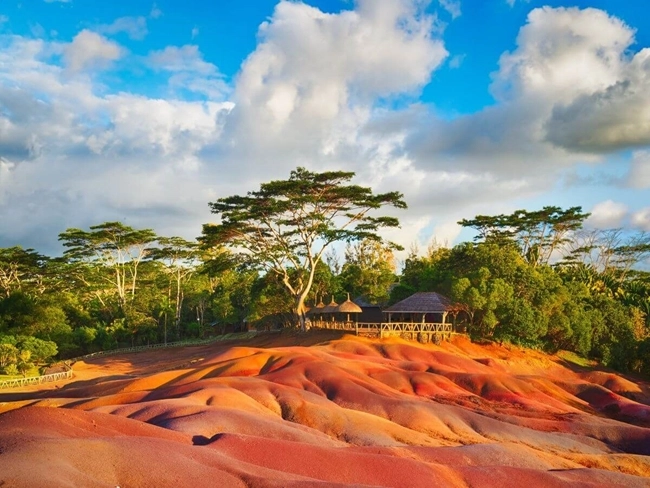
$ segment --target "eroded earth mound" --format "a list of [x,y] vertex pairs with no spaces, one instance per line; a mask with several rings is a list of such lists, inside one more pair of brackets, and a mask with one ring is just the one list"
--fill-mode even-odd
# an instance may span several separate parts
[[395,487],[575,487],[650,487],[650,385],[607,372],[581,369],[540,353],[497,345],[479,346],[462,337],[438,346],[391,340],[374,340],[323,332],[304,335],[263,336],[246,342],[163,350],[93,359],[74,364],[75,378],[45,390],[27,389],[0,392],[0,486],[185,487],[209,486],[228,487],[364,486]]

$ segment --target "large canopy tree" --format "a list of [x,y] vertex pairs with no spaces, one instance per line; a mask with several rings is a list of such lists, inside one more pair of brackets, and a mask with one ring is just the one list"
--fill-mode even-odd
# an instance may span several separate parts
[[70,228],[60,234],[59,239],[67,249],[63,255],[72,262],[88,263],[90,271],[98,271],[101,280],[113,288],[117,294],[119,307],[124,312],[129,302],[135,296],[139,265],[150,253],[150,248],[158,238],[152,229],[134,229],[119,222],[106,222],[98,225],[90,226],[90,232],[74,228]]
[[407,207],[400,192],[374,194],[370,188],[347,184],[354,176],[354,172],[332,171],[317,173],[299,167],[291,172],[289,179],[263,183],[258,191],[249,192],[245,197],[237,195],[219,199],[209,204],[213,213],[220,217],[220,224],[204,224],[202,240],[208,246],[227,245],[244,256],[247,262],[267,272],[276,273],[293,298],[293,308],[303,330],[305,326],[305,300],[313,283],[316,267],[328,246],[337,241],[351,242],[364,239],[381,240],[376,231],[383,227],[396,227],[400,224],[396,217],[374,215],[373,211],[385,206],[391,206],[402,209]]
[[581,207],[572,207],[565,210],[555,206],[547,206],[537,211],[518,210],[509,215],[486,216],[480,215],[472,219],[464,219],[458,222],[461,226],[474,228],[477,232],[476,240],[499,242],[513,241],[517,243],[523,256],[534,266],[548,264],[560,248],[570,242],[569,235],[582,228],[582,224],[591,214],[583,213]]

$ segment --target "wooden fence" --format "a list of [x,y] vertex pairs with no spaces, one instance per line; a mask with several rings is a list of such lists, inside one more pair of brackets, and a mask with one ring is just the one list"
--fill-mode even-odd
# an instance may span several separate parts
[[366,323],[346,321],[322,321],[312,321],[312,327],[317,328],[347,331],[353,332],[357,335],[365,335],[383,338],[384,337],[397,336],[405,339],[414,340],[421,342],[436,342],[444,339],[449,340],[454,333],[452,323],[429,323],[423,322],[419,323],[409,322]]
[[37,385],[45,383],[54,382],[72,378],[74,374],[71,368],[65,372],[61,372],[45,375],[7,380],[0,380],[0,389],[24,387],[30,385]]

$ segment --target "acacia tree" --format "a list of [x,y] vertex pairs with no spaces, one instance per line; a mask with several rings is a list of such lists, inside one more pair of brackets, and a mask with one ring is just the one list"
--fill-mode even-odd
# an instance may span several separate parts
[[[150,253],[149,247],[157,240],[156,234],[150,229],[137,230],[118,222],[107,222],[99,225],[91,226],[89,231],[73,228],[68,229],[59,235],[59,239],[67,249],[63,255],[73,262],[81,262],[88,263],[92,269],[100,272],[101,281],[111,286],[117,294],[120,309],[125,313],[128,302],[134,298],[137,282],[139,265]],[[103,269],[110,272],[102,273]]]
[[48,258],[38,253],[32,249],[23,249],[20,247],[13,247],[11,248],[0,248],[0,296],[5,298],[10,296],[13,292],[18,291],[36,290],[38,294],[44,291],[43,281],[44,273]]
[[591,215],[583,212],[581,207],[572,207],[565,210],[555,206],[547,206],[537,211],[518,210],[509,215],[485,216],[480,215],[471,220],[465,219],[458,222],[461,226],[474,228],[477,232],[476,240],[496,242],[514,241],[518,244],[521,253],[529,263],[535,266],[549,263],[555,252],[565,245],[569,243],[569,235],[581,229],[584,221]]
[[[172,282],[174,290],[174,324],[177,334],[180,326],[182,309],[184,297],[183,285],[190,277],[196,269],[196,264],[198,257],[197,243],[186,240],[180,237],[162,237],[158,238],[159,247],[151,251],[151,258],[162,263],[165,271],[169,278],[169,283],[167,299],[170,302],[172,291]],[[167,314],[165,310],[164,325],[164,343],[167,344]]]
[[402,193],[392,192],[374,195],[370,188],[347,184],[354,176],[354,172],[332,171],[317,173],[299,167],[291,172],[289,179],[263,183],[258,191],[248,192],[246,196],[237,195],[219,199],[209,204],[212,212],[220,216],[220,224],[204,224],[202,240],[206,246],[226,245],[241,253],[249,263],[267,272],[276,274],[291,295],[293,302],[293,310],[303,331],[305,327],[305,300],[312,286],[317,265],[327,248],[336,241],[350,242],[365,239],[382,240],[376,233],[379,228],[400,226],[397,218],[386,216],[373,216],[372,211],[387,206],[406,208]]
[[363,240],[347,246],[345,250],[345,263],[342,268],[341,275],[341,280],[345,289],[354,296],[362,295],[367,300],[373,303],[385,304],[390,296],[390,288],[396,281],[396,274],[395,257],[391,248],[375,241],[369,240]]

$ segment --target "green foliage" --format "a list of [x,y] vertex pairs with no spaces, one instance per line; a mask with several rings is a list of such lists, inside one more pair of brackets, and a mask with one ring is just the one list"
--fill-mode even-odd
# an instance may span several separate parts
[[14,361],[14,363],[9,364],[5,367],[4,368],[4,373],[7,375],[11,376],[15,376],[19,375],[19,370],[17,365]]
[[548,206],[536,211],[518,210],[509,215],[485,216],[478,216],[471,220],[463,219],[458,223],[463,226],[475,228],[478,232],[477,239],[494,243],[515,242],[519,248],[522,256],[532,265],[548,264],[554,252],[569,241],[568,235],[581,228],[584,221],[588,218],[590,214],[584,214],[581,207],[572,207],[565,210],[555,206]]
[[[70,228],[59,236],[67,250],[62,258],[50,258],[19,247],[0,249],[0,370],[13,374],[28,374],[58,356],[63,358],[120,346],[154,343],[235,330],[249,324],[262,328],[293,326],[301,300],[344,299],[347,293],[380,303],[399,301],[417,291],[437,291],[452,298],[462,311],[455,317],[474,336],[589,357],[618,370],[650,374],[650,273],[636,267],[650,252],[650,236],[644,233],[627,234],[620,230],[586,231],[579,229],[585,216],[579,207],[564,210],[554,207],[497,216],[479,216],[461,223],[478,230],[478,242],[461,244],[453,248],[431,247],[423,257],[411,251],[395,287],[393,246],[382,243],[375,231],[397,225],[397,220],[373,215],[384,206],[406,207],[399,193],[374,195],[370,189],[348,184],[353,173],[337,172],[314,173],[299,168],[286,180],[264,183],[257,192],[221,199],[210,205],[222,223],[205,227],[202,249],[196,242],[156,236],[151,230],[137,230],[113,221],[82,230]],[[323,250],[336,239],[348,242],[343,263],[324,262]],[[573,251],[566,260],[549,265],[561,251]],[[239,246],[243,254],[233,254],[226,248]]]
[[344,290],[353,297],[362,296],[370,303],[383,305],[387,303],[390,297],[390,288],[396,282],[395,267],[395,259],[391,247],[383,245],[379,242],[367,238],[355,244],[348,244],[345,255],[346,259],[339,278]]
[[9,366],[16,363],[19,354],[19,350],[14,344],[8,343],[3,342],[3,338],[0,338],[0,369],[5,370],[7,366]]
[[375,216],[373,212],[385,206],[407,208],[402,195],[397,192],[374,194],[370,188],[347,184],[354,176],[353,172],[332,171],[315,173],[302,168],[291,171],[289,179],[263,183],[258,191],[249,192],[245,197],[237,195],[218,199],[210,204],[212,212],[219,216],[221,223],[204,225],[202,241],[207,246],[228,246],[235,250],[243,250],[241,257],[251,265],[277,276],[292,298],[294,311],[304,329],[304,303],[312,287],[317,265],[330,245],[338,241],[351,242],[366,239],[381,241],[376,231],[384,227],[396,227],[400,224],[395,217]]
[[46,265],[48,258],[38,253],[32,249],[23,249],[20,247],[13,247],[11,248],[0,248],[0,296],[10,297],[12,293],[17,291],[36,294],[42,293],[42,287]]

